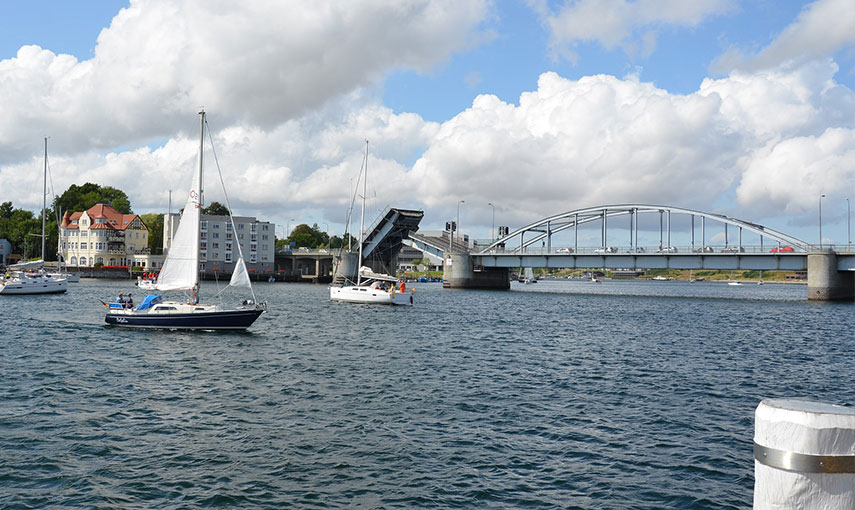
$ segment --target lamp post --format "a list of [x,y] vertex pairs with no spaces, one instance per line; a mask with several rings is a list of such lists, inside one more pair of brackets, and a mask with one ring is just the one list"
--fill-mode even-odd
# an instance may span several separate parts
[[822,199],[826,196],[825,194],[821,194],[819,198],[819,249],[821,250],[823,249],[822,242],[822,222],[821,207]]
[[491,242],[495,242],[495,208],[494,204],[490,203],[487,204],[492,207],[492,212],[491,233]]
[[847,207],[847,249],[851,252],[851,224],[850,199],[846,197]]
[[[463,200],[459,200],[457,206],[457,214],[456,231],[460,232],[459,224],[460,226],[459,219],[460,204],[465,203],[465,201]],[[459,240],[459,235],[458,238]]]

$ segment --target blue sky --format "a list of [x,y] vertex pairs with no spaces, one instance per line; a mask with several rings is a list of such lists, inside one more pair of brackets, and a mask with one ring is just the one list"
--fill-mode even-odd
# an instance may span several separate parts
[[42,136],[50,134],[52,173],[59,189],[89,181],[126,189],[137,213],[163,210],[165,188],[182,189],[187,178],[180,170],[192,162],[196,109],[203,104],[223,146],[217,149],[230,179],[239,183],[232,195],[242,212],[285,224],[291,219],[340,227],[365,138],[370,138],[377,210],[388,204],[425,209],[423,228],[437,228],[455,214],[458,200],[466,200],[462,221],[475,237],[489,237],[492,201],[502,224],[517,226],[565,210],[607,203],[659,203],[725,213],[815,241],[816,196],[828,194],[823,235],[835,243],[846,237],[845,197],[855,198],[855,156],[851,147],[855,123],[855,7],[843,0],[807,2],[752,0],[644,0],[336,2],[243,2],[212,8],[206,2],[144,0],[133,2],[5,2],[0,23],[0,91],[7,100],[0,107],[0,201],[12,200],[18,207],[38,208],[40,184],[33,173]]

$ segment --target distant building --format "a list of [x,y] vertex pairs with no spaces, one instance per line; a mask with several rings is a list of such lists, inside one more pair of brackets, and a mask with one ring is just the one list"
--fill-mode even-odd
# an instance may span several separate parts
[[110,205],[98,204],[82,212],[66,212],[61,222],[59,235],[60,243],[60,251],[64,261],[68,266],[92,267],[99,263],[105,266],[135,266],[154,269],[162,265],[163,256],[152,256],[148,247],[148,229],[137,214],[122,214]]
[[0,239],[0,265],[7,265],[7,258],[11,253],[11,244],[8,240],[4,239]]
[[[228,216],[202,214],[200,229],[200,270],[209,275],[214,273],[231,274],[239,254],[238,247],[239,243],[248,271],[252,275],[272,274],[274,270],[275,226],[271,222],[259,221],[253,217],[234,217],[234,229]],[[164,228],[163,243],[164,253],[168,253],[170,241],[180,222],[180,213],[164,215]]]

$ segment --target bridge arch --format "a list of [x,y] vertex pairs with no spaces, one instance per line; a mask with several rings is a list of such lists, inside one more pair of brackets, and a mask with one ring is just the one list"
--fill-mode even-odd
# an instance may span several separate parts
[[663,216],[668,215],[668,243],[663,246],[670,246],[670,217],[672,213],[692,216],[692,243],[694,248],[694,217],[701,218],[701,249],[706,248],[705,224],[706,220],[711,220],[725,225],[725,232],[728,225],[737,227],[740,241],[735,246],[741,248],[741,235],[743,230],[759,235],[761,239],[766,238],[781,244],[792,246],[795,251],[806,252],[812,250],[809,244],[797,238],[758,224],[718,214],[671,206],[643,204],[613,204],[572,210],[544,218],[513,231],[479,251],[478,254],[488,254],[500,247],[504,247],[504,251],[521,252],[530,245],[541,242],[548,243],[551,251],[551,239],[553,234],[588,223],[598,221],[602,222],[602,246],[607,247],[608,219],[629,216],[630,222],[630,247],[638,246],[638,218],[640,214],[658,213],[660,217],[660,239],[663,239]]

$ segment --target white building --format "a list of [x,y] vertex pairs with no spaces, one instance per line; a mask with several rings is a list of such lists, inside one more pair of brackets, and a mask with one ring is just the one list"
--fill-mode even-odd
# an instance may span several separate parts
[[148,247],[148,230],[138,215],[121,213],[109,205],[98,204],[82,212],[65,213],[60,226],[59,238],[62,257],[68,266],[92,267],[98,264],[105,266],[134,266],[153,269],[162,265],[163,256],[152,256]]
[[[215,273],[230,274],[239,255],[238,243],[242,252],[248,271],[257,277],[274,274],[275,228],[273,223],[260,221],[253,217],[234,216],[234,230],[228,216],[202,214],[200,230],[200,270],[209,274]],[[170,240],[180,222],[180,214],[175,213],[164,216],[164,253],[168,253]]]

